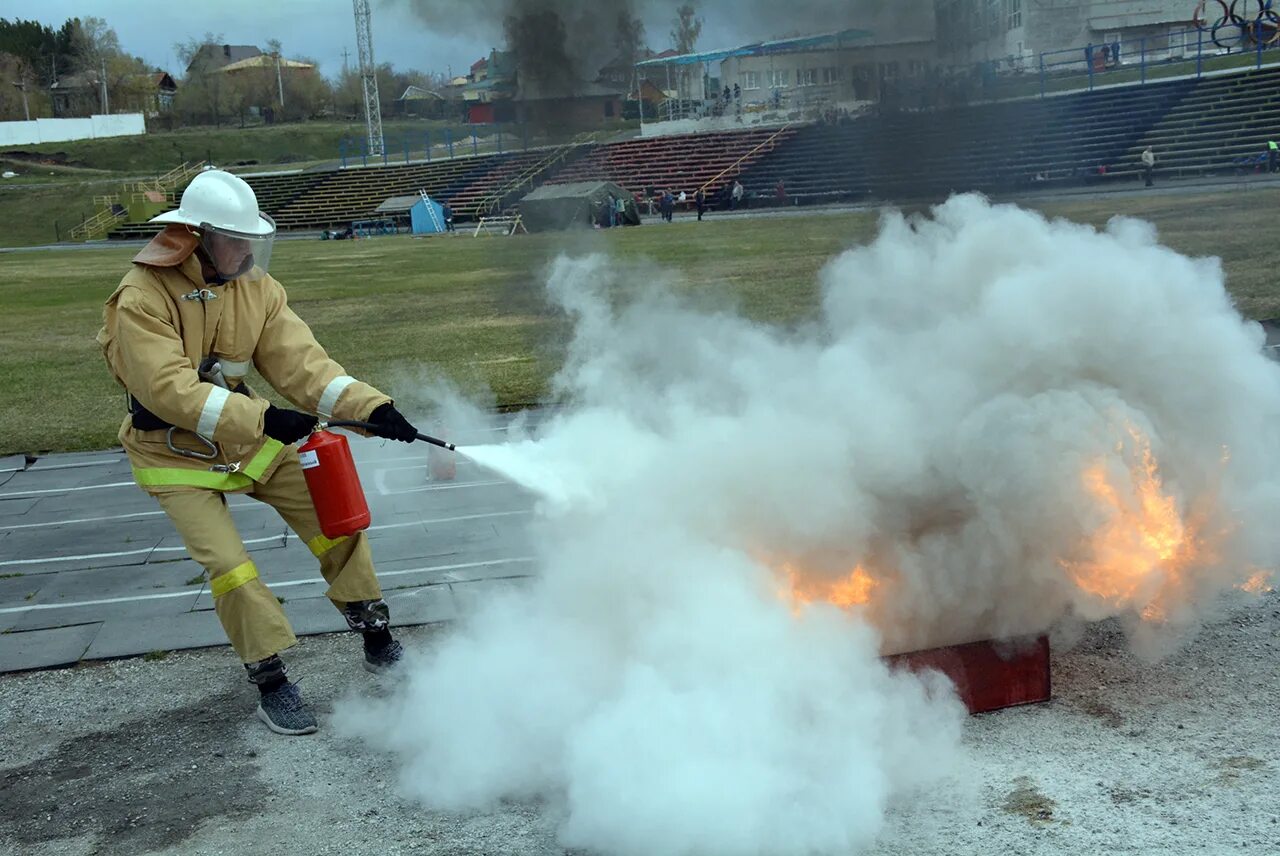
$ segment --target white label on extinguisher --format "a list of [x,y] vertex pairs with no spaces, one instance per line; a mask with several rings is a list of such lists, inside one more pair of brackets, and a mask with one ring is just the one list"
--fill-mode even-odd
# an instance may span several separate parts
[[304,451],[299,453],[299,460],[303,469],[311,469],[319,466],[318,456],[315,451]]

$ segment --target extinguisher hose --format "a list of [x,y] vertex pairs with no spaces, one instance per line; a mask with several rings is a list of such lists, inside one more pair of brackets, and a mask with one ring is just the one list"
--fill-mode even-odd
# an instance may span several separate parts
[[[356,428],[376,434],[379,428],[371,423],[359,421],[347,421],[331,421],[321,424],[320,428],[329,427]],[[452,451],[456,450],[455,444],[418,432],[415,439]]]

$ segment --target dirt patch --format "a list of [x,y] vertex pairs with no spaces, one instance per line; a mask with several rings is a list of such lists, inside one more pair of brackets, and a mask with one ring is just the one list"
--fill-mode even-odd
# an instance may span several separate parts
[[1079,701],[1079,708],[1085,713],[1097,719],[1109,727],[1119,729],[1125,724],[1125,719],[1115,708],[1105,702],[1095,698],[1084,698]]
[[156,852],[188,839],[207,818],[232,819],[248,817],[259,811],[270,790],[259,779],[255,752],[244,750],[229,713],[243,706],[242,694],[232,692],[208,697],[190,705],[161,711],[154,716],[127,721],[116,727],[67,740],[29,764],[0,773],[0,833],[27,846],[92,835],[99,842],[95,853],[110,856]]
[[1227,757],[1216,763],[1220,770],[1217,779],[1219,783],[1233,786],[1239,784],[1247,773],[1257,771],[1266,767],[1265,762],[1257,758],[1245,755]]
[[1056,802],[1041,792],[1029,777],[1021,776],[1013,781],[1014,788],[1006,797],[1002,806],[1004,812],[1024,816],[1032,825],[1053,822]]

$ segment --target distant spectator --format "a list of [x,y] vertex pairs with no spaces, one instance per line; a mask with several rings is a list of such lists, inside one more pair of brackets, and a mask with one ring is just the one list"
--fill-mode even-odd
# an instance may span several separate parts
[[726,85],[723,91],[723,101],[727,104],[731,101],[732,95],[730,88]]
[[454,232],[454,212],[450,205],[447,202],[442,205],[442,215],[444,222],[446,232]]
[[682,206],[686,206],[687,200],[687,194],[683,189],[679,194],[677,198],[678,203]]
[[730,198],[730,204],[731,210],[736,210],[741,204],[745,194],[745,190],[741,183],[735,179],[732,188]]
[[706,197],[703,189],[699,187],[694,196],[697,213],[697,218],[700,223],[703,219],[703,215],[706,209]]
[[1156,159],[1152,146],[1147,146],[1143,151],[1141,155],[1141,160],[1144,170],[1145,187],[1149,187],[1153,186],[1153,176]]
[[626,219],[626,197],[618,197],[615,201],[615,226],[621,226],[625,225]]
[[1273,173],[1280,169],[1280,145],[1274,140],[1268,140],[1268,172]]
[[675,203],[675,199],[669,190],[664,192],[661,201],[661,207],[662,219],[668,222],[672,222]]
[[644,198],[646,201],[648,208],[648,213],[651,217],[654,213],[654,198],[655,194],[654,189],[650,184],[644,188]]
[[786,206],[788,203],[788,198],[783,179],[779,179],[775,188],[775,195],[778,206]]
[[733,97],[735,101],[741,100],[741,89],[739,84],[735,83],[733,87]]

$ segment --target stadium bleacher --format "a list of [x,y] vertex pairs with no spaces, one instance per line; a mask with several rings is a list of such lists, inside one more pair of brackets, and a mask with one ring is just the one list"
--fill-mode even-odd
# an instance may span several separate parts
[[668,190],[677,195],[683,191],[690,199],[699,188],[712,182],[707,188],[707,197],[713,197],[756,161],[786,144],[794,129],[773,127],[736,131],[699,133],[636,139],[595,147],[585,156],[558,174],[550,183],[564,183],[597,180],[612,181],[640,197],[648,187],[656,191]]
[[[1146,145],[1155,147],[1158,175],[1188,176],[1265,170],[1267,142],[1280,130],[1280,67],[1252,71],[930,111],[883,113],[837,123],[708,132],[453,158],[431,162],[351,168],[331,171],[247,175],[263,209],[274,216],[282,230],[331,228],[372,216],[386,198],[424,191],[451,204],[459,221],[500,211],[540,184],[612,180],[640,197],[646,189],[692,194],[705,185],[711,201],[737,178],[751,196],[772,199],[781,180],[790,200],[803,204],[836,200],[936,198],[952,191],[977,190],[995,192],[1052,186],[1136,180],[1141,171],[1139,155]],[[140,237],[156,231],[145,224],[125,223],[111,237]]]
[[907,112],[863,117],[841,124],[808,126],[798,130],[791,140],[753,165],[741,179],[749,194],[771,197],[778,180],[784,181],[789,197],[799,202],[862,198],[908,199],[968,190],[998,191],[1054,184],[1083,183],[1112,172],[1149,130],[1192,91],[1195,81],[1180,82],[924,112]]

